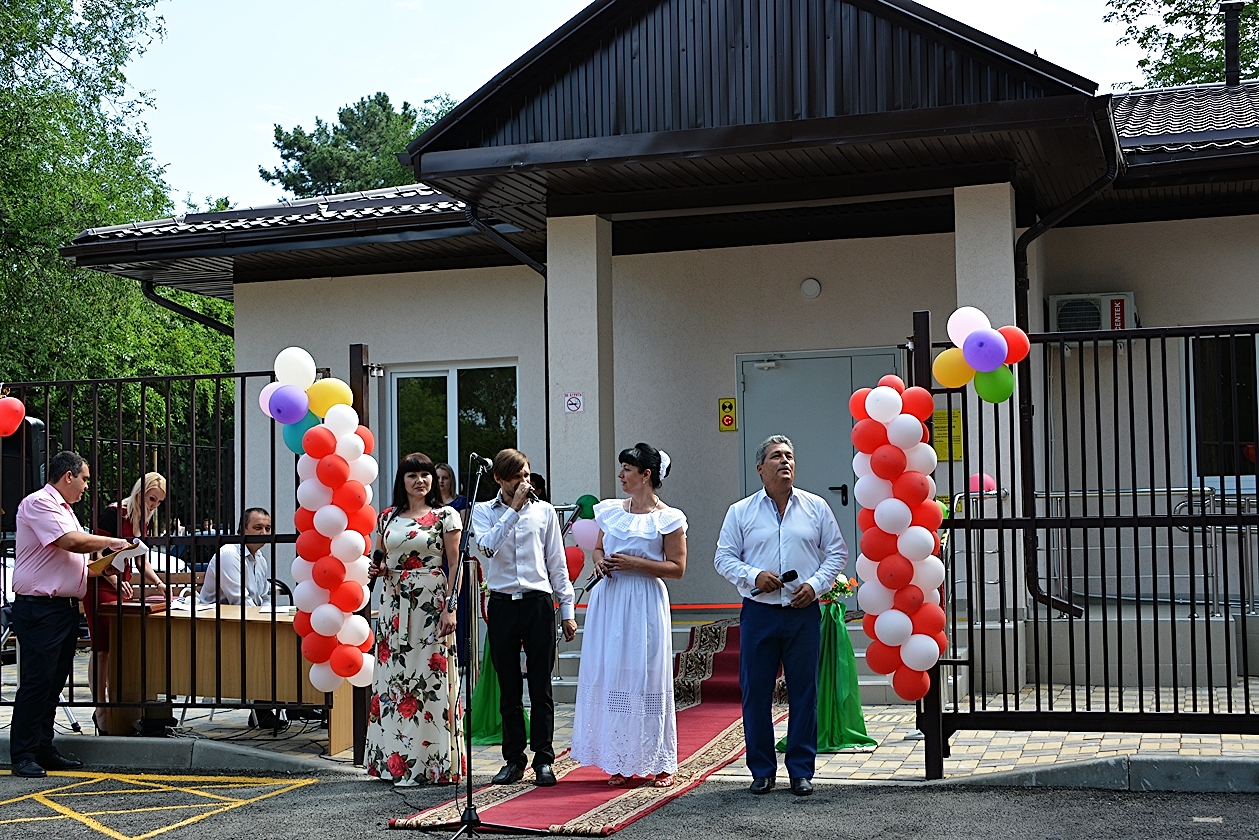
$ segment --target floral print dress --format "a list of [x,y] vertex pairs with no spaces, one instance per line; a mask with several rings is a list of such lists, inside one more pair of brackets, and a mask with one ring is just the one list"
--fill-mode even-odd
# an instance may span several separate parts
[[445,533],[462,529],[461,517],[452,507],[441,507],[415,519],[404,516],[392,517],[389,509],[380,514],[389,570],[378,616],[376,662],[369,711],[365,764],[369,775],[397,782],[458,783],[466,769],[462,739],[462,717],[453,651],[446,644],[453,639],[437,637],[438,618],[445,605],[445,575],[442,566]]

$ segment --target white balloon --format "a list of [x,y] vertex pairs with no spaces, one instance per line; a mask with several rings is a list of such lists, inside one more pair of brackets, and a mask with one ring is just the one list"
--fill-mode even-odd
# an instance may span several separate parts
[[366,687],[372,684],[374,672],[374,658],[369,654],[364,656],[363,664],[359,672],[349,678],[348,680],[354,687]]
[[315,362],[309,352],[299,347],[288,347],[281,351],[275,359],[273,367],[277,379],[280,383],[297,387],[304,390],[314,383],[316,374]]
[[934,638],[923,634],[913,634],[901,645],[900,656],[904,665],[914,670],[925,671],[935,665],[939,657],[939,647]]
[[360,610],[370,601],[371,595],[371,591],[368,586],[364,584],[362,587],[362,591],[360,599],[354,609],[355,613]]
[[347,615],[336,606],[330,603],[326,603],[318,606],[311,612],[310,623],[313,630],[321,635],[328,636],[335,636],[343,629]]
[[937,494],[937,486],[934,478],[929,474],[924,474],[929,484],[929,491],[928,498],[931,499],[935,498]]
[[914,573],[911,583],[925,592],[936,589],[944,582],[946,574],[944,563],[938,558],[933,556],[929,556],[921,560],[913,562]]
[[935,542],[933,533],[922,526],[912,525],[905,531],[897,537],[897,552],[911,561],[920,561],[931,555],[934,549]]
[[332,406],[328,409],[322,422],[335,434],[338,439],[343,435],[355,432],[360,422],[357,412],[350,406],[342,404]]
[[297,488],[296,496],[299,504],[308,510],[316,511],[330,504],[332,500],[333,491],[315,478],[311,478],[302,481]]
[[852,465],[855,476],[859,478],[872,474],[871,461],[871,456],[865,453],[857,452],[853,458]]
[[370,626],[367,620],[359,615],[349,615],[341,629],[336,635],[339,642],[357,647],[367,640],[371,634]]
[[296,470],[298,475],[301,480],[305,480],[315,478],[317,473],[318,460],[306,454],[302,454],[298,460]]
[[596,546],[600,529],[593,519],[580,519],[573,523],[571,530],[577,545],[585,551],[592,551]]
[[875,634],[878,640],[887,645],[895,647],[903,644],[913,635],[911,619],[905,613],[895,609],[890,609],[878,615],[875,621]]
[[300,583],[311,580],[314,564],[298,556],[291,564],[290,570],[295,583]]
[[905,532],[911,526],[912,512],[908,505],[895,497],[882,500],[874,509],[874,517],[876,525],[882,530],[890,534],[898,535]]
[[298,609],[305,612],[312,613],[317,607],[328,604],[330,597],[329,591],[321,587],[312,580],[308,580],[296,584],[293,593],[293,600]]
[[312,663],[309,674],[309,678],[312,685],[317,691],[326,692],[332,692],[339,688],[345,679],[333,672],[329,663]]
[[935,470],[938,461],[936,453],[932,445],[921,442],[906,451],[907,470],[920,472],[928,476]]
[[366,540],[363,535],[356,531],[344,530],[331,538],[331,555],[345,563],[350,564],[366,553]]
[[358,435],[352,432],[338,437],[336,447],[336,454],[342,457],[348,462],[352,463],[363,455],[365,451],[365,441]]
[[877,581],[877,562],[870,559],[863,554],[859,554],[855,564],[855,571],[860,581]]
[[365,504],[371,505],[374,498],[374,494],[372,486],[370,483],[364,485],[366,495],[366,499]]
[[895,592],[882,585],[874,575],[870,578],[863,580],[857,591],[859,607],[865,612],[876,615],[883,613],[892,608],[895,596]]
[[892,497],[892,483],[875,475],[871,474],[857,479],[854,488],[854,497],[860,506],[869,509],[873,509],[882,501]]
[[350,479],[358,481],[366,486],[370,486],[376,479],[378,474],[378,465],[376,459],[372,456],[363,455],[350,463]]
[[922,442],[922,423],[916,417],[906,414],[900,414],[887,423],[888,442],[904,450],[909,450]]
[[924,603],[930,603],[936,605],[941,605],[941,597],[938,589],[932,589],[924,592]]
[[977,329],[991,329],[991,323],[987,315],[977,308],[969,306],[963,306],[954,311],[948,320],[946,329],[950,339],[958,348],[962,347],[970,333]]
[[337,536],[346,530],[348,523],[348,517],[344,510],[334,504],[327,504],[317,509],[313,516],[315,530],[324,536],[330,539]]
[[865,402],[866,411],[870,418],[882,423],[888,423],[902,413],[902,400],[900,394],[893,388],[886,386],[877,386],[867,396]]
[[357,583],[366,585],[369,580],[368,574],[369,570],[369,562],[367,557],[363,556],[355,560],[346,564],[346,574],[345,579],[353,581]]

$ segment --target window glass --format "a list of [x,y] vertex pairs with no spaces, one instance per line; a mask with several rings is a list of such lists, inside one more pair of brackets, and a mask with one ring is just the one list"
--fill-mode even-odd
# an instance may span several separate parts
[[[441,462],[446,459],[448,451],[447,376],[443,375],[418,376],[402,377],[397,380],[396,402],[398,439],[396,452],[399,457],[415,452],[422,452],[435,462]],[[391,470],[381,470],[392,475]]]
[[1198,473],[1204,477],[1221,476],[1255,475],[1257,426],[1255,385],[1256,379],[1255,336],[1244,336],[1199,339],[1195,342],[1196,354],[1195,389],[1195,444]]
[[[518,415],[516,367],[471,368],[459,370],[457,374],[458,396],[458,427],[459,457],[456,469],[460,472],[461,492],[467,493],[466,479],[462,474],[466,467],[469,455],[474,452],[492,459],[500,449],[518,447]],[[491,476],[486,476],[481,483],[477,501],[489,500],[498,489]]]

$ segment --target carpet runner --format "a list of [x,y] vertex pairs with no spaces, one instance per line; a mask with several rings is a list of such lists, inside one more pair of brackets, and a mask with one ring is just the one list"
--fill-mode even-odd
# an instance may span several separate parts
[[[554,834],[606,837],[699,785],[706,778],[744,753],[739,676],[739,630],[736,618],[694,627],[688,647],[677,659],[675,674],[679,766],[675,784],[668,788],[652,788],[650,781],[637,779],[618,789],[607,785],[607,774],[596,768],[580,767],[565,749],[552,765],[560,784],[550,788],[536,788],[528,775],[525,784],[483,787],[473,794],[478,814],[484,822],[550,830]],[[458,799],[404,818],[391,819],[389,825],[396,829],[424,829],[459,819],[465,800]]]

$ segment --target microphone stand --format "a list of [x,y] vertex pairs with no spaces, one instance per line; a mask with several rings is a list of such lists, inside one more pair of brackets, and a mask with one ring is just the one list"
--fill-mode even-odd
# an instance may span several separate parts
[[[477,837],[484,833],[548,836],[549,830],[485,822],[479,816],[475,805],[472,776],[473,760],[470,718],[473,693],[472,663],[477,660],[478,612],[474,589],[476,578],[476,559],[470,555],[469,549],[472,530],[470,517],[461,537],[456,585],[450,591],[459,593],[467,609],[470,604],[473,609],[468,621],[464,622],[464,635],[459,640],[458,654],[459,672],[464,691],[465,720],[464,733],[467,762],[465,804],[459,820],[423,827],[424,831],[438,831],[453,830],[452,840]],[[470,458],[469,467],[473,474],[472,490],[469,495],[470,505],[475,505],[482,475],[488,470],[485,465]]]

